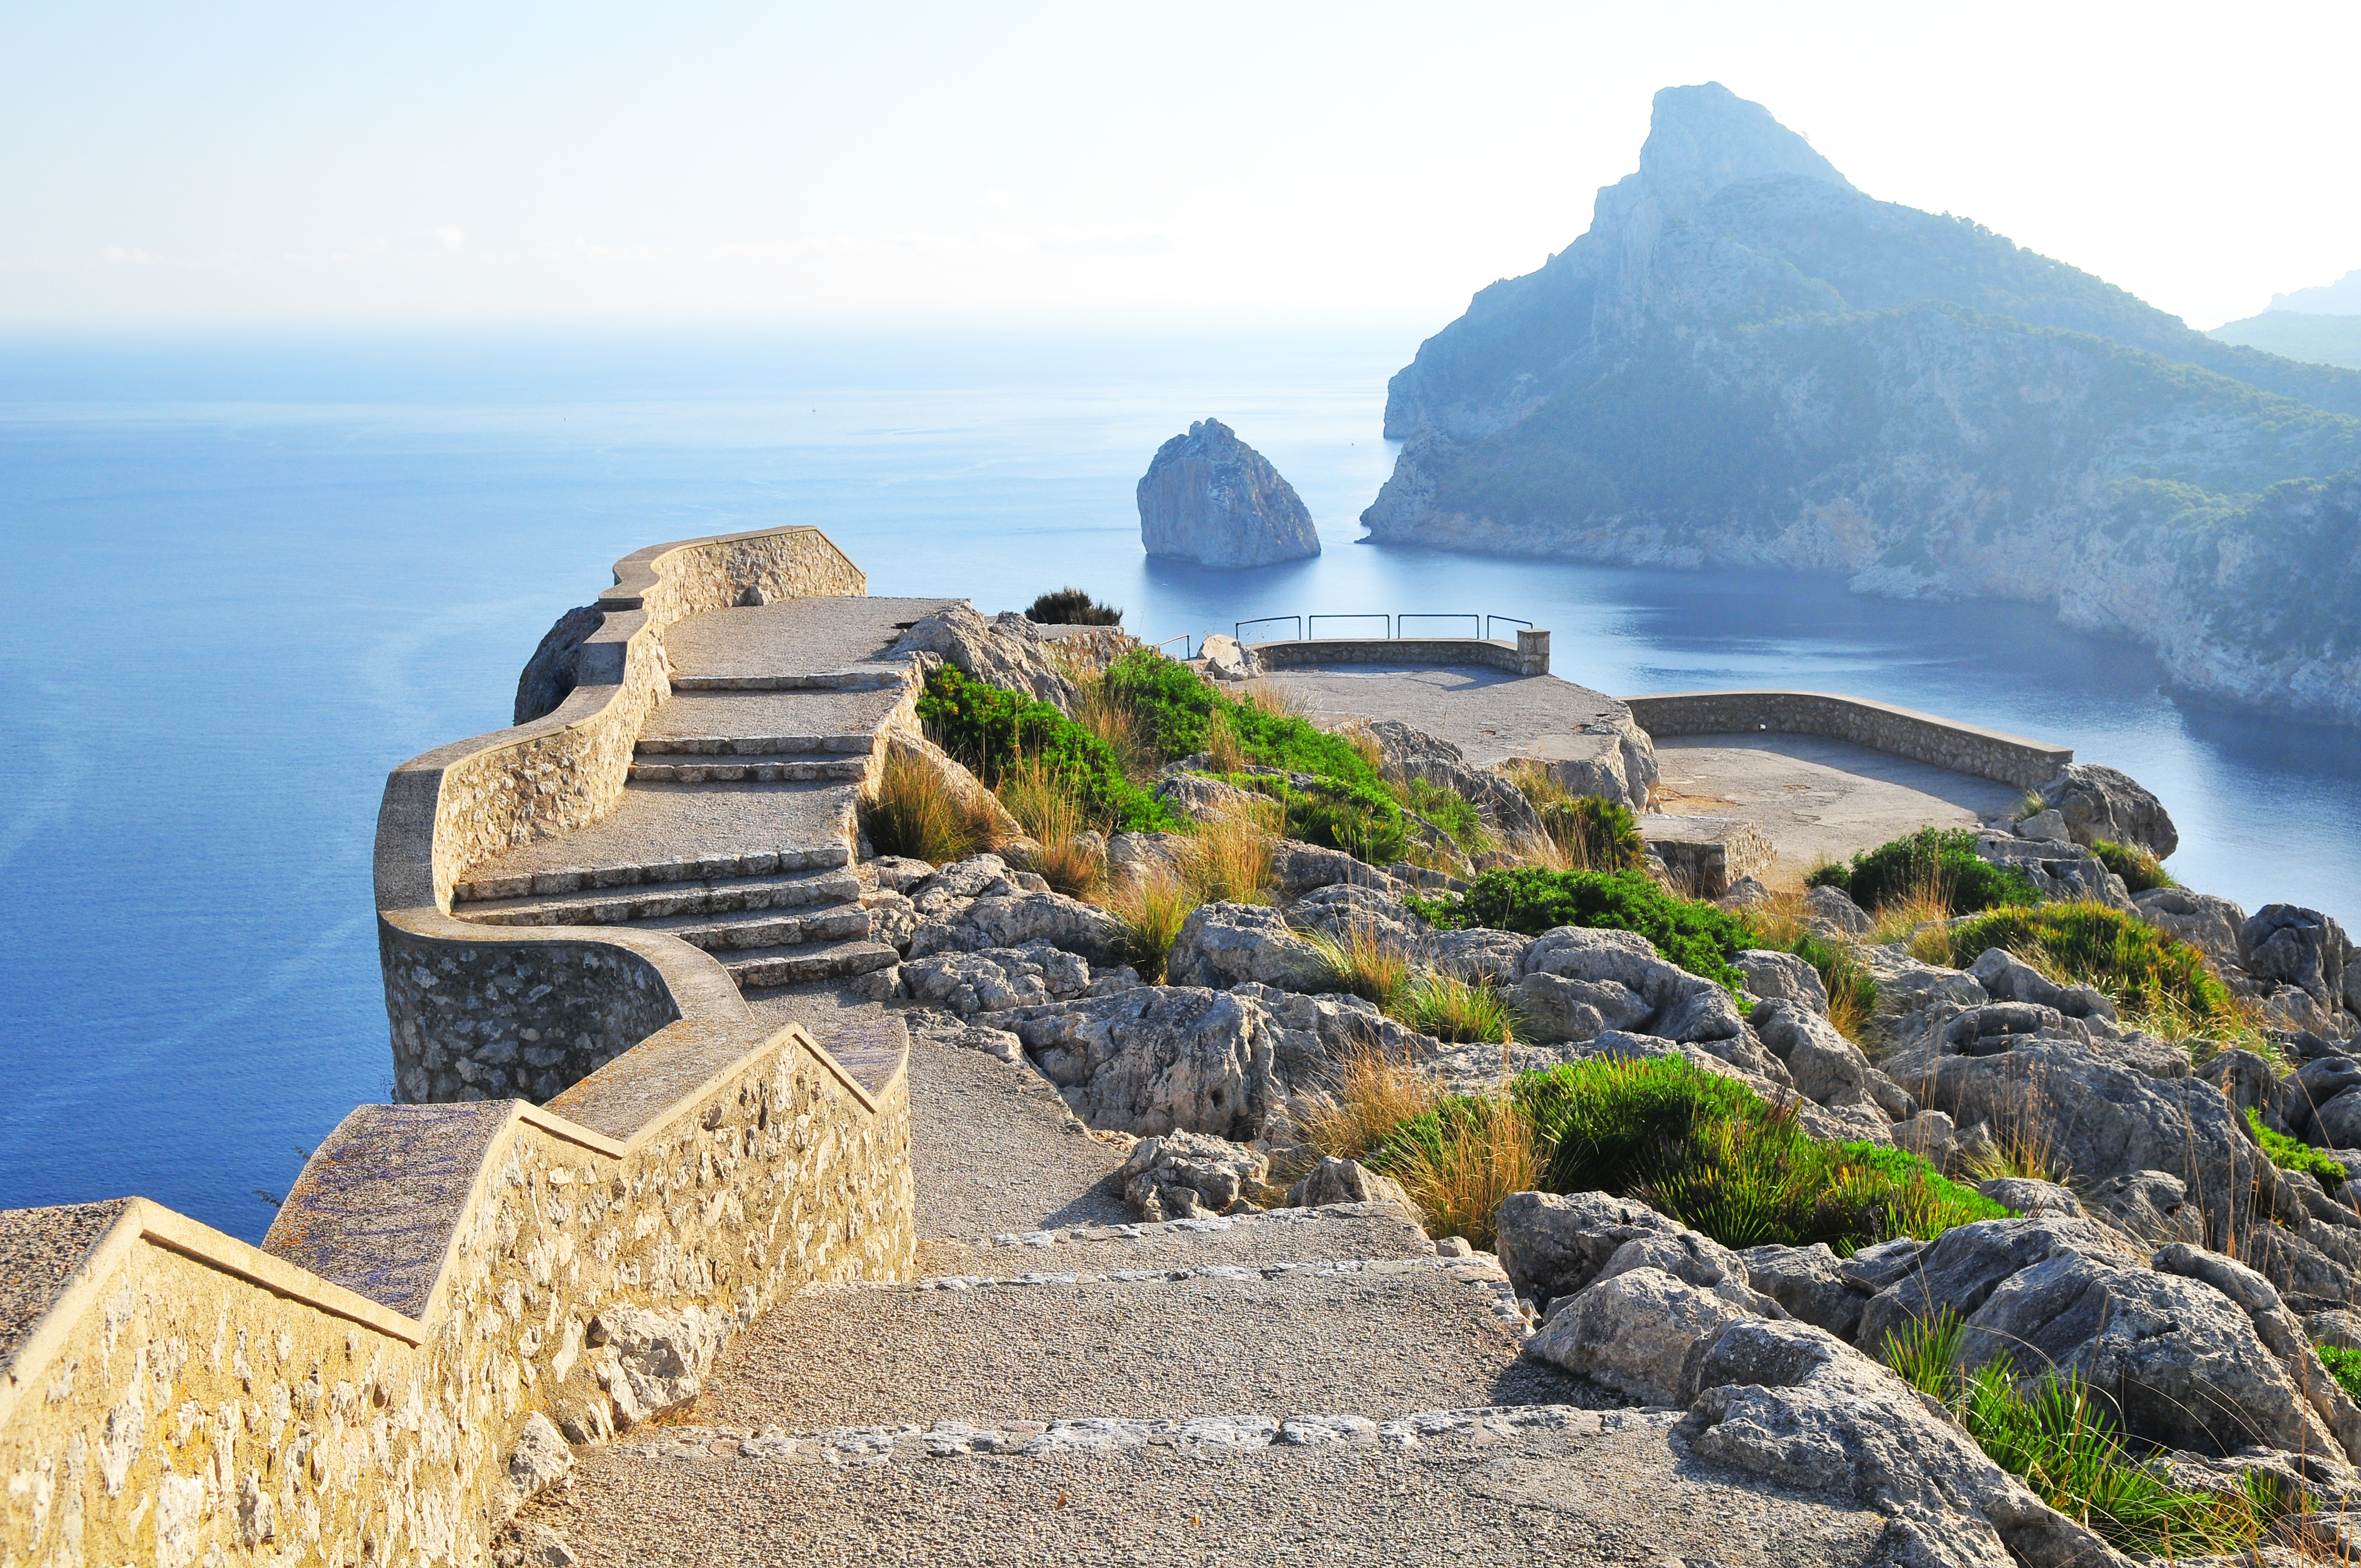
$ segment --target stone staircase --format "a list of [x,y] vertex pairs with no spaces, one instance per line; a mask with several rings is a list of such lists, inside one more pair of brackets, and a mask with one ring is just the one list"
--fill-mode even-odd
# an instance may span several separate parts
[[925,1277],[905,1284],[816,1288],[776,1306],[730,1343],[687,1409],[579,1453],[572,1485],[537,1498],[518,1521],[526,1541],[559,1540],[582,1564],[770,1563],[1158,1563],[1703,1562],[1816,1564],[1872,1561],[1884,1522],[1872,1511],[1795,1501],[1697,1472],[1670,1440],[1677,1412],[1622,1410],[1518,1353],[1528,1329],[1503,1275],[1488,1255],[1445,1256],[1402,1212],[1378,1203],[1142,1225],[1126,1223],[1119,1194],[1121,1150],[1087,1135],[1032,1069],[922,1036],[912,1043],[913,1161]]
[[804,599],[714,612],[677,624],[668,636],[673,696],[651,715],[638,739],[622,800],[602,821],[560,837],[518,847],[475,868],[454,888],[452,914],[460,920],[507,927],[622,925],[669,934],[713,954],[743,991],[858,981],[897,962],[893,948],[874,941],[853,873],[858,798],[882,763],[886,729],[914,698],[918,680],[914,662],[884,653],[903,629],[946,600],[848,598]]

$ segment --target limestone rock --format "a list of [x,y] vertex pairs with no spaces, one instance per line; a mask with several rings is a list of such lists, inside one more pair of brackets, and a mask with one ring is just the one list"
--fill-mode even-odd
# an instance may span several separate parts
[[1840,1262],[1824,1242],[1803,1247],[1762,1245],[1740,1253],[1751,1287],[1777,1302],[1786,1314],[1851,1342],[1857,1332],[1863,1309],[1873,1293],[1865,1284],[1847,1275]]
[[1735,1001],[1726,990],[1661,958],[1644,937],[1622,930],[1558,927],[1535,939],[1524,955],[1520,981],[1510,994],[1529,1021],[1530,1036],[1537,1041],[1592,1039],[1608,1031],[1625,1031],[1686,1042],[1732,1039],[1740,1035],[1741,1022]]
[[1038,940],[1018,948],[949,953],[912,960],[903,965],[903,977],[912,999],[966,1016],[1036,1005],[1092,993],[1093,981],[1090,965],[1083,958]]
[[512,723],[521,726],[540,719],[558,708],[577,685],[577,663],[581,644],[602,627],[605,615],[596,605],[569,609],[546,632],[521,674],[514,700]]
[[615,1427],[621,1431],[641,1420],[697,1397],[726,1335],[728,1320],[691,1303],[671,1312],[628,1305],[603,1308],[588,1325],[585,1343],[611,1351],[607,1385],[616,1409]]
[[1976,1006],[1989,1000],[1979,983],[1964,971],[1925,963],[1910,956],[1900,944],[1861,948],[1859,954],[1878,987],[1876,1011],[1880,1015],[1910,1014],[1933,1007],[1957,1008]]
[[1288,1208],[1313,1208],[1342,1204],[1380,1201],[1395,1203],[1414,1215],[1420,1212],[1398,1182],[1367,1168],[1357,1161],[1328,1157],[1290,1189],[1286,1199]]
[[2043,785],[2039,793],[2045,806],[2059,812],[2071,841],[2087,847],[2102,839],[2143,847],[2159,858],[2169,857],[2178,847],[2178,834],[2168,813],[2154,795],[2118,770],[2093,764],[2071,763],[2056,778]]
[[576,1462],[572,1450],[550,1419],[537,1410],[527,1416],[506,1464],[510,1482],[523,1497],[531,1497],[564,1480],[571,1473]]
[[1842,938],[1852,939],[1866,936],[1872,928],[1871,917],[1841,889],[1831,886],[1817,886],[1808,890],[1805,899],[1806,916],[1811,924]]
[[1868,1060],[1861,1049],[1820,1016],[1790,1001],[1759,1002],[1748,1024],[1765,1047],[1784,1064],[1797,1093],[1826,1108],[1858,1106],[1872,1108],[1889,1122],[1904,1122],[1916,1113],[1916,1104],[1906,1091]]
[[2332,1433],[2347,1461],[2361,1461],[2361,1409],[2324,1366],[2303,1323],[2288,1309],[2279,1292],[2261,1275],[2229,1257],[2184,1244],[2171,1244],[2158,1250],[2150,1262],[2158,1271],[2185,1277],[2213,1287],[2246,1315],[2264,1348],[2278,1361],[2287,1384]]
[[2050,1218],[1982,1221],[1951,1229],[1916,1255],[1909,1271],[1875,1295],[1864,1308],[1857,1343],[1869,1354],[1880,1354],[1886,1340],[1916,1321],[1947,1308],[1971,1320],[1995,1289],[2020,1272],[2059,1253],[2095,1257],[2135,1266],[2145,1261],[2118,1237],[2089,1219]]
[[2100,1217],[2129,1235],[2151,1244],[2183,1241],[2203,1245],[2207,1228],[2204,1209],[2189,1201],[2187,1184],[2168,1171],[2143,1168],[2111,1177],[2091,1188],[2091,1209]]
[[1398,883],[1384,871],[1372,867],[1345,851],[1282,839],[1272,848],[1272,876],[1282,896],[1294,900],[1323,887],[1344,883],[1366,886],[1395,897],[1400,892]]
[[895,657],[922,652],[940,657],[977,682],[1026,694],[1071,713],[1078,691],[1052,651],[1056,644],[1023,616],[1010,611],[989,620],[963,601],[923,618],[909,628],[888,652]]
[[2005,949],[1994,948],[1982,952],[1967,971],[1994,1001],[2021,1002],[2053,1008],[2069,1017],[2115,1019],[2116,1010],[2112,998],[2090,985],[2060,986]]
[[1218,568],[1249,567],[1318,555],[1321,544],[1310,513],[1293,489],[1270,464],[1219,421],[1209,419],[1192,423],[1186,434],[1168,441],[1158,451],[1137,489],[1143,548],[1148,556],[1177,559]]
[[1276,1077],[1278,1025],[1254,998],[1194,987],[1143,986],[1111,996],[994,1015],[1018,1035],[1046,1077],[1060,1089],[1073,1113],[1093,1127],[1147,1135],[1191,1130],[1245,1143],[1262,1137],[1283,1114],[1283,1090]]
[[1717,1294],[1690,1286],[1659,1267],[1639,1267],[1587,1286],[1554,1311],[1542,1330],[1526,1342],[1523,1353],[1647,1406],[1682,1405],[1693,1395],[1690,1368],[1695,1351],[1730,1323],[1752,1315]]
[[1125,884],[1136,884],[1152,874],[1177,878],[1184,872],[1193,852],[1193,841],[1186,835],[1168,832],[1115,834],[1106,840],[1105,863],[1110,879]]
[[1194,1217],[1202,1213],[1224,1213],[1263,1189],[1268,1171],[1268,1158],[1258,1151],[1213,1136],[1186,1131],[1143,1138],[1134,1148],[1124,1168],[1126,1199],[1135,1213],[1146,1223]]
[[2027,1218],[2048,1217],[2077,1218],[2085,1216],[2083,1205],[2071,1190],[2057,1183],[2028,1178],[2005,1177],[1990,1179],[1978,1184],[1978,1193]]
[[1436,1059],[1440,1043],[1382,1013],[1376,1005],[1350,993],[1304,994],[1250,981],[1231,988],[1232,995],[1258,1003],[1277,1028],[1274,1046],[1279,1080],[1293,1093],[1319,1092],[1334,1079],[1336,1067],[1352,1052],[1371,1048],[1394,1062],[1424,1063]]
[[1157,796],[1171,809],[1192,819],[1202,821],[1248,813],[1268,804],[1268,798],[1219,779],[1197,773],[1184,771],[1172,773],[1158,784]]
[[1436,931],[1425,938],[1422,952],[1422,961],[1437,970],[1468,981],[1488,980],[1499,984],[1513,983],[1522,970],[1524,957],[1533,940],[1520,934],[1486,927],[1470,927],[1463,929]]
[[1757,999],[1794,1002],[1825,1020],[1828,1011],[1828,1000],[1822,978],[1810,963],[1792,953],[1773,950],[1751,949],[1739,951],[1730,963],[1744,978],[1747,991]]
[[1330,979],[1330,969],[1318,951],[1296,936],[1280,912],[1265,905],[1212,904],[1201,905],[1188,915],[1166,960],[1169,984],[1224,989],[1250,981],[1290,991],[1321,990]]
[[1126,961],[1130,941],[1121,923],[1102,910],[1054,893],[1026,893],[1010,895],[979,897],[955,913],[927,920],[913,933],[909,951],[913,960],[950,952],[1022,948],[1038,941],[1112,968]]
[[1536,841],[1545,836],[1540,817],[1521,790],[1499,773],[1469,764],[1456,745],[1389,718],[1370,723],[1366,728],[1379,748],[1383,775],[1397,783],[1416,779],[1456,793],[1474,806],[1488,828],[1510,843]]
[[1496,1212],[1497,1254],[1516,1291],[1544,1309],[1556,1298],[1572,1295],[1594,1282],[1625,1243],[1646,1237],[1679,1237],[1685,1227],[1642,1204],[1594,1191],[1567,1195],[1524,1192],[1510,1195]]
[[1229,684],[1241,683],[1262,673],[1259,662],[1250,650],[1232,635],[1215,633],[1207,635],[1201,646],[1200,656],[1203,662],[1205,675],[1216,681]]
[[2238,936],[2239,965],[2257,978],[2299,988],[2323,1010],[2334,1010],[2345,1004],[2345,971],[2354,949],[2336,920],[2319,912],[2283,904],[2268,905],[2241,926]]
[[2197,948],[2217,964],[2237,965],[2240,961],[2237,935],[2246,919],[2246,912],[2234,902],[2180,887],[2167,887],[2131,894],[2133,903],[2142,917],[2169,935]]

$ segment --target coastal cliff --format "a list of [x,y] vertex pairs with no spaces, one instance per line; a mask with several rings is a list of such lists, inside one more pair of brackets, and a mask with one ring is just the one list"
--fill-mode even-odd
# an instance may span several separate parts
[[2146,644],[2184,686],[2219,699],[2361,721],[2361,375],[2214,341],[2095,278],[2026,251],[1975,224],[1872,200],[1763,109],[1711,84],[1661,93],[1639,172],[1600,192],[1591,230],[1536,273],[1489,287],[1389,385],[1386,433],[1406,442],[1394,473],[1362,520],[1376,540],[1492,553],[1671,566],[1769,566],[1844,573],[1856,591],[1916,598],[2003,597],[2048,604],[2070,624]]

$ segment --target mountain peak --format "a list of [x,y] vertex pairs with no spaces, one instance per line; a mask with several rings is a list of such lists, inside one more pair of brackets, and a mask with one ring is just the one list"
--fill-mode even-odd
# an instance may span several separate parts
[[1781,125],[1763,105],[1738,97],[1719,82],[1662,89],[1653,99],[1651,132],[1641,152],[1639,178],[1664,217],[1687,218],[1717,191],[1741,181],[1779,176],[1805,176],[1850,190],[1850,182],[1801,136]]

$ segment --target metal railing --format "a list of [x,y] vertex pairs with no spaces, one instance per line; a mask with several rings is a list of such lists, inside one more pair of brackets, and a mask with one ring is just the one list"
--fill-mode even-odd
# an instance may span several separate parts
[[1186,661],[1195,656],[1191,651],[1190,644],[1191,633],[1184,632],[1164,640],[1152,645],[1153,651],[1160,652],[1173,642],[1178,641],[1182,646],[1182,660]]
[[1469,621],[1471,632],[1479,640],[1489,640],[1494,621],[1531,630],[1534,623],[1516,618],[1471,612],[1361,612],[1301,615],[1279,615],[1250,619],[1234,623],[1234,633],[1241,642],[1246,642],[1246,627],[1292,621],[1298,640],[1318,641],[1341,639],[1323,637],[1318,629],[1318,622],[1378,620],[1385,626],[1380,637],[1387,641],[1411,637],[1407,623],[1413,620]]

